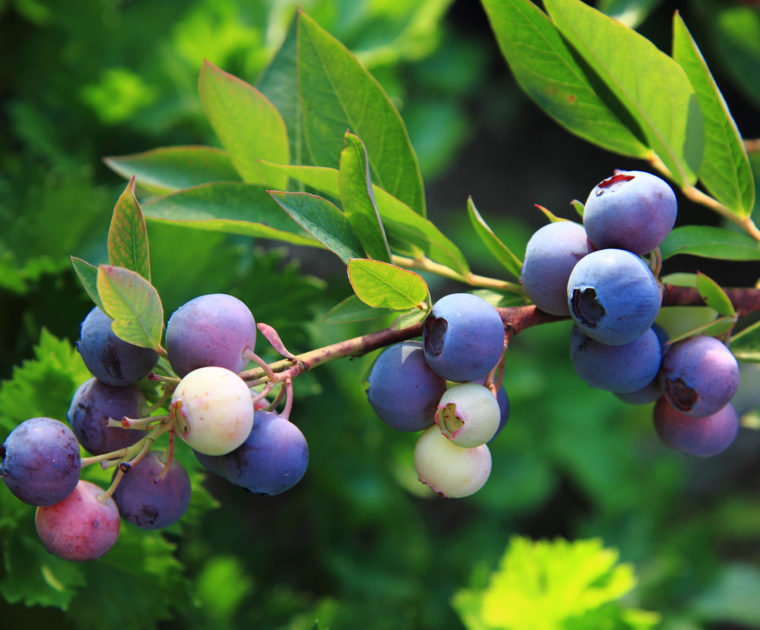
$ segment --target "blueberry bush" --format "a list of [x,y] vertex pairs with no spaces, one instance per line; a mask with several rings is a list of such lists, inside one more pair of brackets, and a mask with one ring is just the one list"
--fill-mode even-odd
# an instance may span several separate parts
[[[451,52],[468,48],[457,38],[438,49],[447,0],[418,3],[330,3],[250,10],[279,39],[253,56],[255,37],[233,18],[234,2],[197,4],[226,29],[236,55],[213,47],[199,60],[190,53],[190,34],[173,42],[198,72],[192,129],[179,144],[163,145],[160,130],[184,117],[174,104],[161,114],[159,91],[119,68],[80,92],[110,125],[135,117],[154,125],[157,144],[106,156],[103,164],[125,181],[109,204],[110,223],[93,239],[74,238],[63,270],[58,250],[26,252],[3,245],[8,290],[56,313],[55,298],[72,301],[55,334],[27,315],[36,345],[0,384],[0,485],[3,614],[17,622],[136,628],[165,627],[554,629],[752,627],[760,626],[760,544],[756,484],[760,390],[760,234],[756,197],[758,140],[744,137],[684,16],[659,11],[653,2],[483,0],[478,10],[511,74],[479,84],[487,98],[515,100],[502,84],[516,85],[571,148],[563,159],[592,150],[601,167],[585,181],[541,197],[557,180],[540,165],[536,200],[506,213],[522,197],[498,179],[524,161],[522,145],[501,156],[491,175],[498,193],[477,209],[478,188],[457,199],[446,186],[463,162],[441,176],[461,145],[460,110],[434,104],[435,78],[472,75],[461,94],[484,74],[477,53],[459,76]],[[760,58],[748,43],[760,20],[752,5],[695,10],[698,28],[715,36],[717,51],[758,74]],[[670,55],[635,29],[649,13],[668,19]],[[44,25],[56,9],[20,2],[16,14]],[[743,103],[759,97],[742,77],[725,72]],[[416,82],[400,70],[412,59],[423,59]],[[422,180],[438,174],[442,193]],[[35,118],[21,103],[12,116]],[[203,33],[200,16],[187,32]],[[28,159],[7,158],[18,170]]]

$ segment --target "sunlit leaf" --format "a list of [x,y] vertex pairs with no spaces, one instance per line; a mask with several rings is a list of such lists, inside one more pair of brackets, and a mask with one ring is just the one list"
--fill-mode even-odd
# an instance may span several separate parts
[[271,186],[285,188],[288,181],[272,182],[263,174],[257,160],[263,159],[286,164],[289,160],[288,137],[284,122],[278,111],[264,95],[249,84],[205,61],[199,79],[199,94],[204,111],[220,141],[229,154],[232,163],[244,181],[250,183],[266,183]]
[[[343,137],[347,129],[361,137],[369,155],[372,180],[420,214],[425,215],[425,201],[422,180],[418,164],[402,119],[380,85],[345,47],[305,14],[300,12],[298,22],[298,62],[299,82],[307,144],[315,163],[321,166],[337,167],[343,146]],[[273,162],[284,163],[288,161],[268,158]]]
[[292,220],[313,236],[320,243],[337,255],[346,263],[352,258],[363,257],[363,248],[353,231],[352,227],[344,214],[334,205],[324,198],[309,193],[291,192],[293,193],[271,191],[270,195]]
[[520,87],[550,116],[568,130],[586,140],[614,152],[644,158],[650,153],[636,124],[631,121],[615,97],[608,93],[573,51],[544,13],[529,0],[482,0],[501,50]]
[[730,300],[725,292],[716,282],[706,275],[697,271],[697,288],[705,303],[713,309],[722,315],[732,317],[736,314],[735,310]]
[[745,234],[711,226],[688,225],[676,228],[669,234],[660,246],[661,253],[664,260],[679,254],[688,254],[697,256],[727,260],[760,260],[760,244]]
[[112,329],[115,334],[126,342],[142,347],[160,350],[164,322],[162,304],[156,289],[144,278],[132,270],[110,265],[99,265],[97,276],[97,288],[106,312],[113,321]]
[[522,263],[516,255],[498,238],[485,221],[478,211],[471,197],[468,197],[467,204],[468,214],[472,225],[481,240],[486,247],[502,265],[506,269],[516,278],[520,278]]
[[382,222],[379,215],[374,197],[367,154],[364,145],[358,136],[347,132],[345,136],[346,147],[341,151],[339,177],[341,204],[345,215],[368,255],[377,260],[390,262],[391,255]]
[[615,95],[638,124],[649,146],[665,165],[676,182],[682,186],[692,184],[696,181],[703,150],[703,137],[702,118],[696,96],[689,80],[682,68],[672,59],[636,32],[579,0],[544,0],[544,4],[555,25]]
[[158,148],[139,153],[104,158],[104,162],[114,171],[127,178],[135,176],[138,185],[155,194],[163,194],[206,183],[221,181],[240,181],[240,176],[232,164],[227,152],[217,148],[202,146],[175,146]]
[[107,242],[109,261],[112,265],[126,268],[134,271],[150,282],[150,256],[147,230],[140,206],[135,195],[135,177],[133,176],[126,188],[119,198],[114,209],[109,229]]
[[695,90],[703,117],[705,140],[704,154],[699,169],[699,178],[711,194],[719,201],[733,211],[743,216],[749,216],[753,209],[755,189],[752,173],[743,140],[724,99],[698,47],[680,15],[676,12],[673,23],[673,57],[685,71]]
[[395,310],[405,310],[413,308],[424,302],[429,296],[429,292],[426,282],[419,274],[388,263],[366,259],[354,259],[348,262],[348,275],[353,289],[358,298],[373,308],[387,308]]

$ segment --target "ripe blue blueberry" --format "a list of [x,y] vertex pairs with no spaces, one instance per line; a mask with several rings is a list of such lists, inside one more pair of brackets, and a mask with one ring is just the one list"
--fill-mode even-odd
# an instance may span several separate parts
[[440,377],[457,382],[473,381],[484,376],[496,366],[502,354],[504,346],[504,326],[498,311],[482,298],[468,293],[457,293],[445,296],[436,302],[424,324],[423,333],[423,346],[427,363]]
[[728,348],[718,339],[703,335],[697,335],[672,344],[663,361],[660,377],[664,393],[670,404],[684,414],[697,417],[711,415],[728,404],[737,390],[740,376],[738,363]]
[[307,442],[299,428],[287,419],[272,412],[264,411],[256,411],[252,430],[249,436],[242,445],[230,453],[219,456],[209,456],[196,452],[196,456],[204,467],[231,482],[257,494],[276,495],[291,488],[300,481],[307,469],[309,456]]
[[45,417],[37,417],[22,422],[9,434],[0,448],[0,476],[14,495],[22,501],[37,506],[51,505],[60,502],[73,491],[79,480],[81,464],[79,445],[73,433],[68,426],[57,420]]
[[183,377],[197,368],[211,366],[223,367],[236,373],[242,371],[248,363],[248,359],[243,356],[245,351],[254,349],[256,338],[256,323],[250,310],[242,301],[233,296],[225,294],[209,294],[196,297],[178,308],[171,316],[167,325],[166,334],[167,355],[172,366],[178,376]]
[[434,372],[425,361],[422,343],[417,341],[405,341],[385,348],[375,362],[370,373],[367,394],[369,402],[375,412],[386,424],[400,431],[413,432],[422,430],[433,424],[438,403],[446,388],[445,380]]
[[598,248],[619,248],[643,255],[659,246],[674,226],[677,213],[677,200],[671,187],[661,178],[646,172],[638,171],[619,171],[612,176],[599,183],[591,192],[585,204],[583,222],[591,242]]
[[80,338],[76,345],[88,370],[103,383],[114,386],[122,386],[135,384],[150,373],[158,359],[158,355],[153,349],[140,347],[126,342],[116,336],[111,327],[112,321],[99,307],[94,307],[85,318],[81,325]]
[[632,342],[626,344],[611,346],[600,343],[585,335],[578,327],[574,327],[571,335],[570,354],[574,369],[579,377],[591,386],[609,391],[626,393],[638,391],[649,384],[656,378],[661,362],[661,347],[655,332],[650,328]]
[[144,415],[146,404],[145,396],[137,385],[118,387],[107,385],[93,377],[80,385],[73,397],[67,415],[67,420],[79,443],[92,454],[102,454],[135,444],[145,434],[141,431],[108,426],[109,417],[119,421],[122,417],[138,418]]
[[188,474],[180,463],[175,459],[167,466],[159,451],[151,451],[123,476],[113,495],[121,517],[125,520],[143,529],[155,529],[167,527],[181,518],[189,505],[191,494],[191,484]]
[[527,294],[539,309],[551,314],[561,316],[569,315],[567,300],[567,281],[576,263],[590,251],[586,232],[580,224],[569,221],[557,221],[541,227],[531,237],[527,245],[521,273],[521,282]]
[[620,345],[632,342],[652,326],[660,308],[661,300],[660,287],[651,271],[640,257],[622,249],[605,249],[592,252],[580,260],[571,273],[567,287],[567,298],[571,315],[578,327],[595,340],[608,345]]
[[737,412],[730,403],[710,415],[699,417],[694,417],[681,413],[672,406],[664,396],[655,403],[653,418],[656,431],[663,444],[682,452],[700,457],[709,457],[725,451],[734,441],[739,431],[739,420]]
[[[637,405],[641,405],[654,402],[662,396],[662,389],[658,373],[649,384],[640,389],[633,392],[615,392],[616,396],[622,401],[628,404]],[[668,347],[669,336],[666,330],[656,322],[651,328],[657,336],[660,346],[661,351],[663,358]]]

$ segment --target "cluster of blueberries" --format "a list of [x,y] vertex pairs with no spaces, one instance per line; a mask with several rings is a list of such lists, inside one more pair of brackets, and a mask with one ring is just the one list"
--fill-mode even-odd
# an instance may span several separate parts
[[496,372],[504,351],[505,332],[503,322],[497,310],[485,300],[473,294],[456,293],[447,295],[436,302],[424,324],[422,341],[406,341],[388,347],[381,352],[371,369],[367,393],[370,405],[378,416],[391,427],[406,432],[421,432],[414,449],[414,463],[419,479],[437,493],[447,497],[465,497],[477,492],[487,480],[491,471],[491,456],[487,445],[503,428],[509,416],[509,405],[506,391],[488,376]]
[[723,452],[738,434],[739,418],[730,402],[739,385],[739,365],[729,349],[719,339],[698,334],[669,344],[668,333],[655,323],[662,302],[662,286],[642,257],[656,249],[674,227],[677,211],[676,196],[665,180],[642,171],[619,171],[593,188],[584,206],[583,225],[569,221],[552,222],[536,231],[528,242],[520,280],[527,294],[540,310],[559,316],[570,316],[575,322],[570,341],[570,356],[577,375],[591,386],[613,392],[630,404],[656,403],[653,410],[656,432],[666,445],[689,454],[704,457]]
[[[239,374],[248,366],[256,338],[256,323],[246,304],[231,295],[213,294],[196,297],[175,311],[168,322],[165,336],[167,358],[177,378],[160,378],[164,391],[158,392],[149,378],[159,359],[158,352],[124,342],[113,333],[110,318],[97,306],[84,318],[77,347],[92,377],[77,388],[67,415],[68,425],[53,418],[39,417],[23,421],[8,436],[0,448],[0,476],[18,499],[37,507],[35,521],[39,537],[50,553],[72,560],[93,560],[105,554],[118,539],[121,519],[145,529],[164,528],[181,518],[190,502],[191,482],[183,466],[173,456],[173,436],[177,435],[191,446],[204,468],[257,494],[276,494],[291,488],[304,476],[308,463],[308,445],[301,431],[285,417],[269,410],[271,402],[250,387]],[[82,466],[96,462],[116,468],[109,490],[79,478]],[[169,446],[165,452],[151,449],[157,436],[171,430]],[[166,403],[171,394],[168,415],[149,415]],[[145,392],[157,396],[150,407]],[[80,447],[92,455],[82,457]]]

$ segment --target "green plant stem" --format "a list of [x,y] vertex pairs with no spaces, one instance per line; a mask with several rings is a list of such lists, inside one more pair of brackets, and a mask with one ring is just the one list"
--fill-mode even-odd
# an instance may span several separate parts
[[463,274],[454,270],[449,267],[433,261],[425,257],[419,258],[411,258],[394,254],[392,257],[392,262],[398,265],[417,270],[426,271],[467,284],[474,287],[486,288],[520,294],[523,294],[523,288],[518,284],[469,272],[468,274]]

